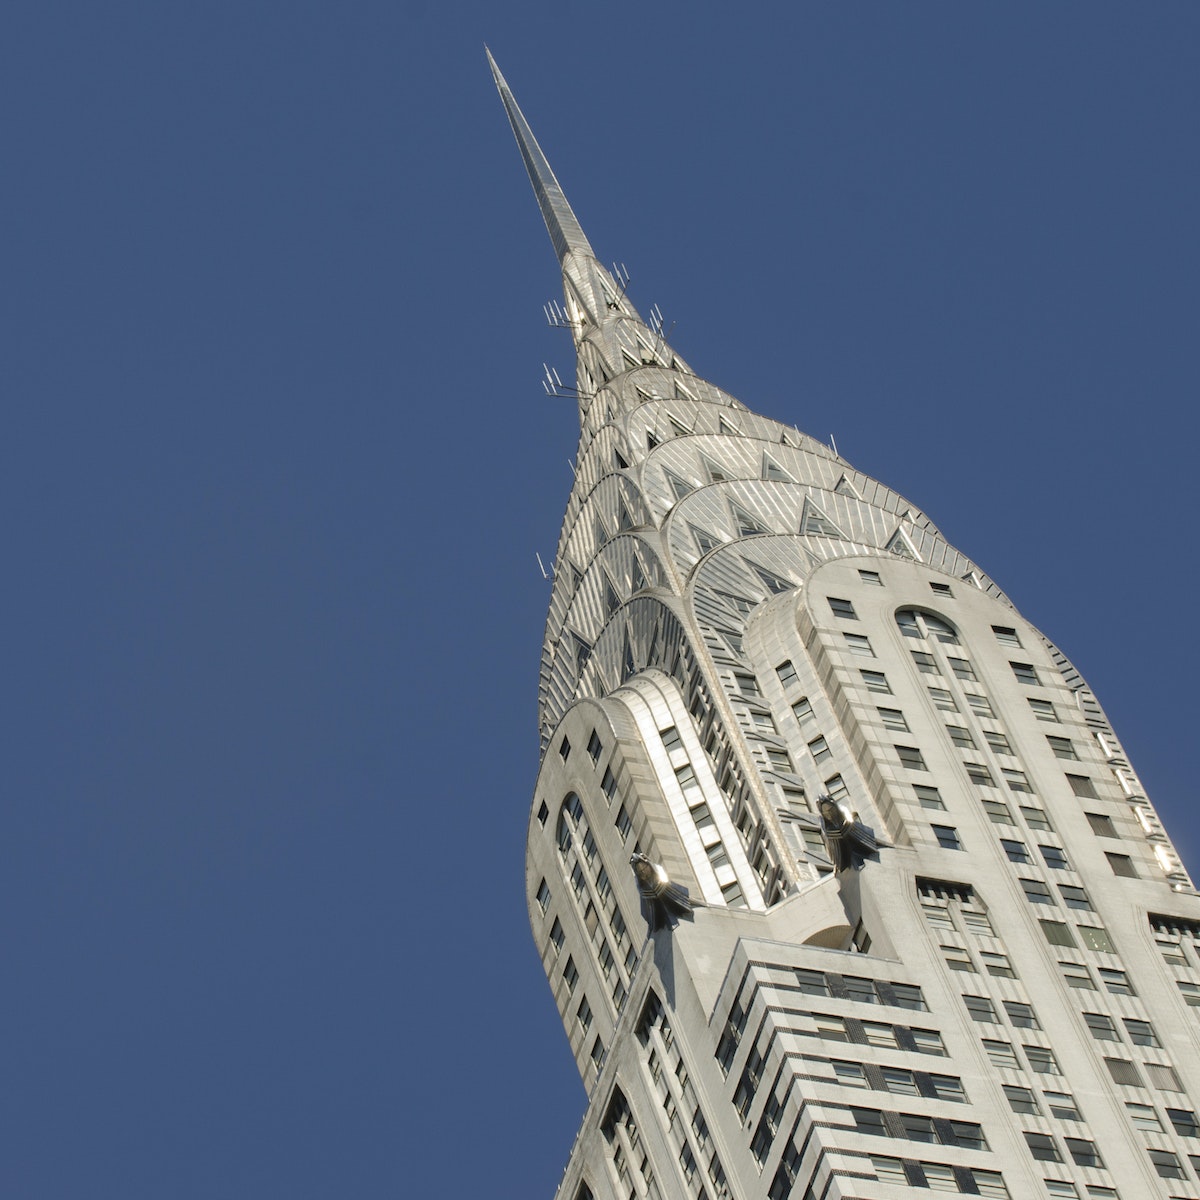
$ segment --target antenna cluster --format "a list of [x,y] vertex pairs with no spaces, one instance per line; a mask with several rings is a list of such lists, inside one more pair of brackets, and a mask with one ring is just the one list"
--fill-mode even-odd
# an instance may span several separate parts
[[578,388],[563,382],[557,369],[543,363],[544,374],[542,382],[546,394],[553,398],[578,398],[580,394]]
[[548,325],[554,328],[572,329],[572,323],[568,315],[557,300],[552,300],[543,306]]

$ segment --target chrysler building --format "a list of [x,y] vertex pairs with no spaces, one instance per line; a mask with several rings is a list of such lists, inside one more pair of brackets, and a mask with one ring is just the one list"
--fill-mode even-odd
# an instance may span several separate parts
[[[810,436],[756,413],[693,370],[667,342],[659,318],[643,319],[593,250],[495,62],[495,79],[562,271],[564,299],[551,316],[572,331],[577,380],[554,388],[578,400],[580,439],[555,562],[539,679],[540,770],[529,816],[525,881],[532,932],[589,1100],[557,1200],[904,1200],[939,1191],[991,1197],[1200,1200],[1200,900],[1100,704],[1075,666],[1013,607],[996,581],[944,539],[929,515]],[[638,884],[661,876],[690,898],[648,925]]]

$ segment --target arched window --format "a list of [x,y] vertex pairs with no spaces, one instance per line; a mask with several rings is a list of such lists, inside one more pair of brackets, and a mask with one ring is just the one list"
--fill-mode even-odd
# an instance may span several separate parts
[[958,636],[953,626],[943,618],[930,612],[914,609],[902,609],[897,611],[895,617],[897,625],[904,636],[916,639],[933,638],[940,642],[955,645],[959,644]]

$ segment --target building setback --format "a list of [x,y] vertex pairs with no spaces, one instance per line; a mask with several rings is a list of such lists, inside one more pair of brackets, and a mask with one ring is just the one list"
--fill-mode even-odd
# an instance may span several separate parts
[[[564,311],[576,345],[580,443],[557,555],[538,689],[542,761],[529,821],[525,883],[533,934],[590,1101],[558,1193],[560,1199],[898,1200],[932,1191],[1027,1198],[1200,1198],[1200,900],[1097,701],[1076,669],[917,508],[813,438],[754,413],[686,365],[597,259],[495,62],[492,70],[563,271]],[[630,858],[642,852],[704,907],[648,937]]]

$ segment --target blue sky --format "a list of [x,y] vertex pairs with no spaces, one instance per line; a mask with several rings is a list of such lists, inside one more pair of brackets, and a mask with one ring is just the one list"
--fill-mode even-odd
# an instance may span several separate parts
[[543,325],[541,304],[559,294],[555,262],[482,54],[489,42],[600,255],[629,265],[635,304],[660,304],[689,363],[754,408],[817,435],[921,506],[1078,665],[1101,698],[1186,858],[1200,864],[1190,762],[1197,717],[1193,509],[1200,181],[1195,5],[869,3],[707,4],[12,4],[2,21],[4,433],[0,449],[7,555],[0,927],[6,967],[0,1192],[19,1197],[323,1197],[337,1195],[551,1196],[585,1102],[528,935],[522,897],[524,823],[537,765],[535,682],[548,591],[533,556],[552,557],[574,454],[574,412],[540,392],[541,362],[572,366],[566,335]]

